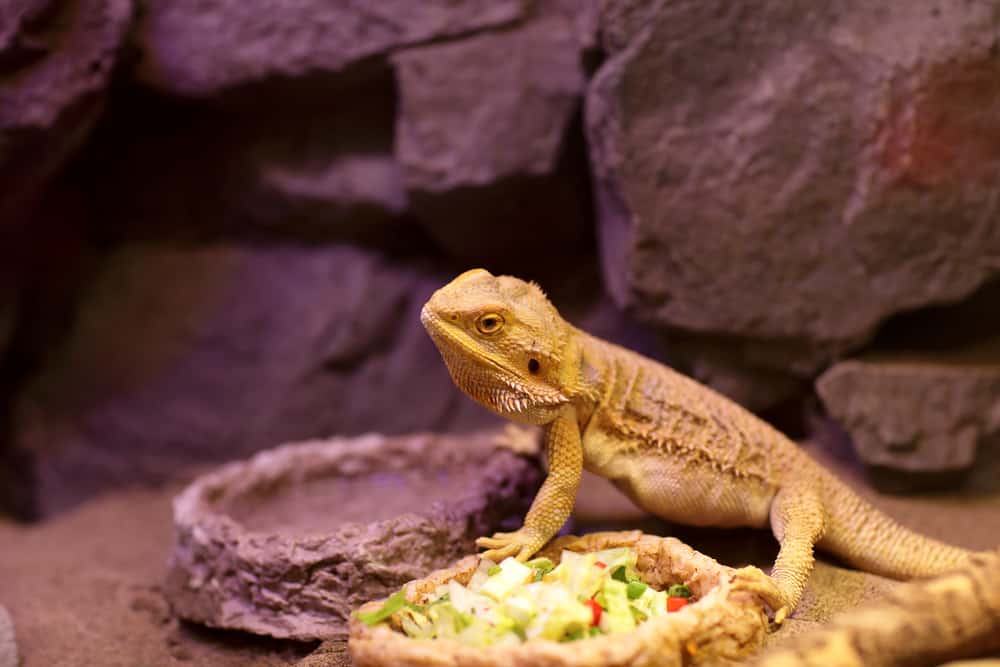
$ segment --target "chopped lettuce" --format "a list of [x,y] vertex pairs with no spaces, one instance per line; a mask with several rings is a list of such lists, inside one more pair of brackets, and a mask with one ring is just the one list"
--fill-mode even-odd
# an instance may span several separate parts
[[419,607],[407,601],[403,589],[390,596],[380,608],[372,612],[358,613],[357,618],[367,625],[371,626],[388,619],[394,614],[406,608],[420,611]]
[[450,638],[472,646],[511,645],[530,640],[575,641],[606,634],[628,632],[649,619],[667,613],[667,596],[680,592],[692,595],[686,585],[673,586],[667,591],[658,591],[642,581],[636,570],[636,553],[627,547],[588,553],[562,552],[558,565],[547,558],[537,558],[524,563],[510,557],[497,564],[483,558],[466,586],[453,580],[437,587],[421,607],[408,602],[401,590],[393,595],[376,611],[358,615],[359,619],[370,625],[392,619],[406,635],[416,639]]
[[533,578],[533,570],[514,558],[507,558],[499,564],[500,571],[489,578],[480,589],[482,593],[500,601],[507,597],[512,591]]

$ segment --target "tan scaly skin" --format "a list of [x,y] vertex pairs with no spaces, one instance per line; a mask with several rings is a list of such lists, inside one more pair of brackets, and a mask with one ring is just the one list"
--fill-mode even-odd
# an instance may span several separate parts
[[489,549],[483,555],[496,561],[511,555],[526,561],[562,527],[572,511],[583,468],[610,479],[641,508],[671,521],[690,525],[771,527],[781,547],[770,578],[754,566],[740,569],[736,576],[736,587],[758,594],[781,621],[797,605],[813,566],[813,546],[818,546],[867,571],[899,579],[933,576],[965,564],[970,552],[912,533],[872,507],[775,429],[725,397],[655,361],[584,333],[563,320],[536,284],[478,269],[466,272],[435,293],[424,307],[420,318],[438,348],[457,386],[482,405],[516,422],[542,426],[550,471],[519,531],[480,538],[476,544]]

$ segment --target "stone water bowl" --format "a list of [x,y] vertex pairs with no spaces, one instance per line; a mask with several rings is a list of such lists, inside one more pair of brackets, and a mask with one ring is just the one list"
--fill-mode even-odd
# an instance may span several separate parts
[[[468,646],[451,639],[414,640],[385,623],[370,627],[352,618],[348,646],[356,667],[503,667],[510,665],[545,667],[679,667],[739,659],[757,649],[767,636],[769,623],[759,600],[751,594],[731,589],[732,570],[674,538],[662,538],[634,531],[592,533],[582,537],[568,536],[556,538],[538,553],[558,562],[562,550],[586,552],[628,545],[638,553],[636,568],[646,582],[659,589],[682,580],[699,599],[681,610],[646,621],[629,633],[600,636],[569,642],[535,640],[516,645],[500,645],[481,648]],[[441,584],[453,579],[466,584],[479,565],[479,557],[474,555],[406,585],[406,599],[419,604]],[[385,600],[369,602],[360,609],[367,612],[377,609]]]
[[344,638],[350,612],[364,602],[386,596],[404,584],[475,550],[474,538],[517,525],[541,482],[542,472],[537,454],[514,451],[499,443],[497,431],[460,435],[367,436],[288,444],[224,466],[194,481],[174,501],[175,540],[164,591],[178,616],[211,626],[299,640]]

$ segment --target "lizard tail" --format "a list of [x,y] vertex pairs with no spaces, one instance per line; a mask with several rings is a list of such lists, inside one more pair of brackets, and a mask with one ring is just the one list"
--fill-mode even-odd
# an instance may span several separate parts
[[860,497],[844,483],[827,473],[823,481],[827,519],[826,530],[818,545],[863,570],[895,579],[926,578],[954,570],[968,562],[973,552],[938,541],[907,529]]

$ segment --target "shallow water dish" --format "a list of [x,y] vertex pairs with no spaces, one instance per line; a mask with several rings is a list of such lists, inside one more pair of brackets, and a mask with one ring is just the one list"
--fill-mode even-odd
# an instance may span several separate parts
[[[566,642],[534,640],[517,645],[475,648],[450,639],[411,640],[385,623],[369,627],[352,617],[348,644],[356,667],[433,667],[530,665],[541,667],[683,666],[744,656],[761,645],[768,631],[768,620],[756,598],[748,593],[731,591],[730,582],[733,571],[673,538],[661,538],[632,531],[596,533],[580,537],[569,536],[555,539],[540,553],[557,562],[562,549],[585,552],[628,545],[639,553],[636,568],[643,580],[658,589],[678,580],[685,582],[699,600],[678,611],[646,621],[633,631]],[[433,573],[406,585],[406,597],[413,603],[451,578],[465,584],[479,565],[479,556],[467,556],[451,567]],[[385,601],[381,600],[362,605],[361,611],[374,611]]]
[[497,445],[497,432],[462,435],[368,436],[289,444],[225,466],[196,480],[174,500],[175,541],[164,592],[180,617],[213,626],[301,640],[344,637],[350,610],[366,601],[385,596],[406,583],[475,550],[474,538],[512,527],[504,520],[519,522],[542,478],[539,460]]

